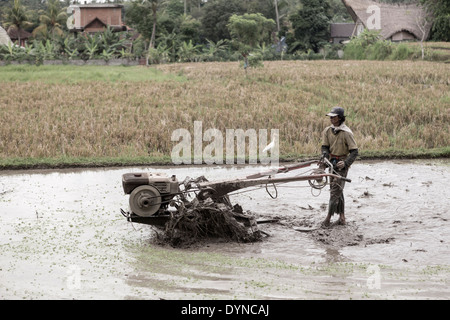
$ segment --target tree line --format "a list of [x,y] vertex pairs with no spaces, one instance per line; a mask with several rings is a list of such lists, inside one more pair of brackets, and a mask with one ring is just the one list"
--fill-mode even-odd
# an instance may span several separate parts
[[[102,58],[106,60],[116,57],[129,58],[146,57],[152,63],[183,61],[218,61],[243,59],[244,65],[251,65],[261,59],[305,59],[324,58],[324,48],[328,57],[334,57],[329,41],[329,25],[333,22],[353,22],[341,0],[155,0],[105,1],[111,3],[120,3],[124,4],[123,15],[125,24],[135,30],[140,36],[135,40],[130,33],[117,34],[108,29],[99,34],[75,38],[67,29],[66,24],[67,18],[66,7],[71,4],[84,1],[56,0],[0,0],[0,23],[6,29],[25,30],[33,34],[25,54],[14,47],[0,49],[0,58],[13,55],[25,57],[34,54],[37,61],[45,56],[61,56],[68,59],[79,58],[85,59]],[[434,40],[449,41],[450,32],[449,18],[450,6],[447,0],[381,0],[379,1],[398,3],[419,1],[428,7],[435,16],[432,36]]]

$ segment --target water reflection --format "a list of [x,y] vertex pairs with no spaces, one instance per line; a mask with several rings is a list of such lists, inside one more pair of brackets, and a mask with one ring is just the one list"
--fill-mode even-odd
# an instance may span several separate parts
[[328,247],[325,248],[325,254],[324,252],[323,257],[325,261],[325,263],[336,263],[348,261],[348,259],[344,256],[342,254],[338,248]]

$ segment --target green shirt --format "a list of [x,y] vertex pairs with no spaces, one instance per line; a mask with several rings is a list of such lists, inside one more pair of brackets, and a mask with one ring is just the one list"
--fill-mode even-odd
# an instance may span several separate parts
[[330,154],[340,157],[346,157],[349,153],[349,151],[358,148],[352,132],[348,129],[349,130],[338,130],[337,133],[333,133],[333,126],[329,126],[322,132],[322,145],[329,147]]

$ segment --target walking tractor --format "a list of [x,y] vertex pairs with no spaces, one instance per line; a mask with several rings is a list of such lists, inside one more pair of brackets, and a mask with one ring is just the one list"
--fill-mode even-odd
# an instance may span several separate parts
[[[255,186],[264,186],[272,198],[276,197],[269,192],[268,187],[280,184],[298,181],[308,181],[311,188],[322,189],[333,179],[341,179],[351,183],[350,179],[340,176],[328,159],[322,157],[321,159],[302,162],[284,166],[264,172],[253,174],[243,178],[217,181],[209,181],[203,176],[194,179],[187,177],[180,182],[175,175],[169,176],[163,173],[155,173],[147,172],[123,174],[122,179],[123,190],[129,197],[129,211],[121,209],[121,213],[131,222],[162,227],[171,238],[178,238],[181,232],[190,237],[220,236],[240,240],[252,240],[260,235],[257,225],[268,221],[257,221],[252,214],[244,212],[238,204],[232,205],[229,198],[235,191]],[[299,175],[283,177],[284,173],[299,169],[306,168],[313,165],[318,165],[315,169]]]

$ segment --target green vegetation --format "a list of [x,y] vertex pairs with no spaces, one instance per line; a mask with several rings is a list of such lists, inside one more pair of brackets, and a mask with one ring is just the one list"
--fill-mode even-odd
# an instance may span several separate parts
[[434,16],[431,32],[431,39],[435,41],[450,41],[450,2],[447,0],[420,0],[420,3],[426,7],[428,11]]
[[262,55],[258,55],[256,59],[249,59],[249,55],[256,46],[261,46],[265,43],[264,41],[270,39],[270,32],[275,24],[274,20],[266,19],[263,15],[259,14],[245,14],[241,16],[234,15],[230,17],[228,27],[231,35],[233,44],[244,58],[244,69],[248,66],[257,66],[262,64]]
[[[0,59],[8,63],[11,61],[26,62],[37,65],[42,64],[44,60],[61,60],[65,61],[72,60],[81,60],[85,61],[95,59],[100,59],[108,61],[114,58],[130,59],[134,60],[143,56],[142,41],[137,40],[132,43],[130,39],[130,34],[123,32],[121,33],[113,32],[109,27],[103,31],[92,35],[88,34],[82,37],[75,37],[71,35],[63,38],[54,32],[54,37],[51,39],[35,39],[29,42],[23,47],[16,46],[11,44],[0,46]],[[39,31],[41,33],[47,29],[44,28]]]
[[[364,30],[359,36],[352,39],[344,48],[344,58],[350,60],[417,60],[422,59],[422,55],[420,43],[414,42],[394,43],[380,38],[379,32],[374,31]],[[450,61],[450,44],[443,42],[424,42],[424,60],[435,61]]]
[[[37,0],[15,0],[13,6],[0,2],[0,26],[33,33],[25,49],[0,47],[0,60],[9,61],[15,60],[38,64],[47,59],[74,60],[103,59],[107,61],[113,58],[124,58],[131,59],[146,58],[150,64],[171,62],[216,61],[234,61],[242,59],[242,45],[247,46],[245,52],[251,52],[252,56],[265,60],[296,58],[304,58],[308,48],[314,47],[315,54],[318,50],[317,39],[323,42],[328,40],[328,22],[333,21],[344,21],[349,18],[342,3],[337,0],[303,0],[311,2],[304,7],[321,6],[320,10],[308,10],[300,8],[300,2],[283,0],[276,1],[256,0],[245,1],[235,0],[213,0],[208,2],[199,0],[149,0],[124,2],[124,23],[139,33],[127,32],[114,33],[107,29],[102,35],[85,35],[79,38],[68,32],[65,22],[68,16],[64,7],[69,5],[70,1],[49,0],[44,2]],[[322,33],[309,38],[298,38],[298,31],[290,30],[291,16],[306,10],[309,20],[313,21],[326,11],[326,17],[321,23]],[[254,32],[237,41],[236,36],[237,21],[244,21],[246,17],[258,17],[258,22],[264,22],[264,39],[259,39],[261,34]],[[285,36],[290,41],[296,41],[296,46],[288,53],[277,48],[278,39]],[[220,53],[210,49],[222,45]],[[227,45],[232,39],[235,46]],[[140,35],[136,40],[130,36]],[[255,31],[262,31],[259,26]],[[314,41],[312,46],[308,43]],[[336,12],[335,18],[332,12]],[[244,28],[248,31],[252,28]]]
[[181,81],[187,80],[182,76],[170,74],[166,74],[154,68],[118,66],[111,66],[107,67],[99,66],[74,66],[66,65],[54,66],[16,65],[9,65],[1,68],[0,83],[9,82],[34,82],[50,84],[73,84],[92,81],[119,82],[133,82],[164,81],[172,80]]
[[[261,66],[261,60],[301,60],[338,59],[337,51],[342,47],[329,44],[330,36],[330,22],[353,22],[341,0],[280,0],[276,1],[260,0],[212,0],[207,2],[200,0],[149,0],[124,2],[124,23],[136,31],[130,32],[114,32],[109,28],[93,35],[87,34],[76,37],[66,28],[67,13],[64,7],[69,5],[71,1],[47,0],[15,0],[8,3],[0,2],[0,24],[6,29],[33,32],[24,48],[13,46],[0,46],[0,60],[4,65],[14,61],[40,65],[45,60],[59,59],[63,61],[100,59],[107,62],[115,58],[146,61],[150,64],[177,62],[244,61],[244,66]],[[436,61],[448,61],[450,55],[447,50],[435,49],[427,44],[423,54],[415,45],[403,44],[399,45],[384,41],[377,41],[368,46],[361,46],[356,38],[345,49],[347,59],[370,59],[381,60],[424,59]],[[437,41],[448,41],[449,6],[445,0],[383,0],[384,2],[403,3],[420,2],[436,17],[432,29],[432,40]]]
[[292,14],[290,18],[294,31],[291,37],[288,36],[288,43],[291,47],[291,50],[300,50],[304,52],[311,50],[317,53],[329,40],[330,37],[329,26],[332,16],[330,12],[330,6],[328,1],[324,0],[302,0],[302,7]]

